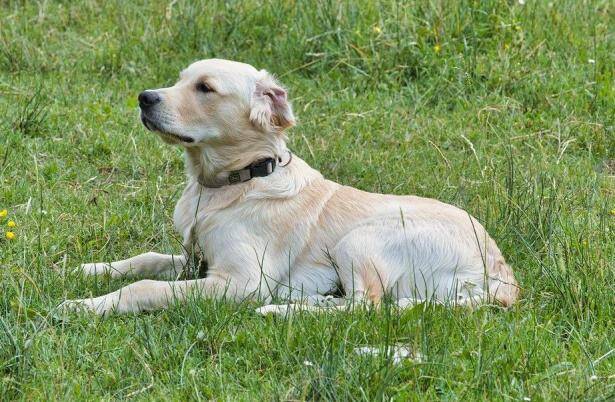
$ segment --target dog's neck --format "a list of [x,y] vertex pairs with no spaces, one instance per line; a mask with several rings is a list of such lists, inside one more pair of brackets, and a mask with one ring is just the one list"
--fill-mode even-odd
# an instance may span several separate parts
[[186,170],[189,179],[198,179],[199,177],[206,182],[215,182],[219,176],[227,172],[244,168],[254,162],[266,158],[275,158],[285,155],[287,149],[285,139],[282,135],[264,134],[258,142],[247,141],[225,146],[221,145],[215,147],[199,146],[185,148]]

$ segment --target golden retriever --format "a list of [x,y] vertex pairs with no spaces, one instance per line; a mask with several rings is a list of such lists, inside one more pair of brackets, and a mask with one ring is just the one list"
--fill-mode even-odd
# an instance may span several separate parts
[[[171,87],[145,91],[139,95],[142,122],[146,128],[159,134],[164,141],[184,148],[187,174],[187,185],[175,208],[174,223],[183,240],[184,250],[197,250],[209,264],[206,278],[170,281],[141,280],[101,297],[65,301],[61,307],[90,310],[98,314],[139,312],[161,309],[192,294],[198,297],[242,299],[251,298],[267,303],[273,299],[304,300],[342,288],[348,298],[378,304],[386,294],[403,305],[422,300],[473,306],[494,300],[508,307],[518,298],[518,288],[513,273],[495,243],[478,221],[459,208],[432,199],[410,196],[373,194],[330,181],[287,150],[285,131],[296,123],[285,89],[267,72],[242,63],[217,59],[197,61],[181,72],[178,82]],[[181,272],[189,257],[187,252],[177,255],[166,255],[150,252],[121,261],[83,264],[80,270],[89,275],[108,274],[112,276],[156,276]],[[276,311],[279,306],[272,305],[261,308],[261,312]]]

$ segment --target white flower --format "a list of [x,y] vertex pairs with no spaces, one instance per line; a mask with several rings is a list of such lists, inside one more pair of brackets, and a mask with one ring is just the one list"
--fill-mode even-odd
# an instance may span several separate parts
[[314,366],[314,363],[310,361],[306,360],[303,363],[304,366],[310,367]]
[[525,5],[525,0],[518,0],[518,3],[521,5]]
[[597,62],[593,59],[588,59],[588,63],[590,64],[594,64]]

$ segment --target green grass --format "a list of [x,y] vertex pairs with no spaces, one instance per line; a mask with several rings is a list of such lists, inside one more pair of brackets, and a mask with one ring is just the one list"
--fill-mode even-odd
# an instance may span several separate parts
[[[125,398],[263,400],[297,399],[604,400],[615,398],[615,84],[615,8],[610,1],[483,1],[344,2],[248,1],[81,1],[0,1],[0,204],[18,224],[16,240],[0,242],[0,395],[1,399],[52,400]],[[182,152],[165,145],[139,124],[135,99],[140,90],[172,84],[181,69],[194,60],[210,57],[241,60],[276,73],[289,88],[300,124],[289,133],[291,149],[331,179],[371,191],[429,196],[463,207],[484,222],[513,267],[523,289],[521,302],[508,311],[486,306],[474,312],[423,305],[398,314],[388,310],[320,315],[303,314],[288,320],[254,315],[255,305],[196,300],[160,313],[102,319],[86,317],[56,322],[50,314],[63,299],[104,294],[129,281],[83,278],[68,270],[82,262],[118,259],[151,250],[170,252],[181,249],[170,218],[184,180]],[[352,348],[369,345],[380,347],[401,342],[424,355],[423,362],[393,365],[390,358],[357,357]]]

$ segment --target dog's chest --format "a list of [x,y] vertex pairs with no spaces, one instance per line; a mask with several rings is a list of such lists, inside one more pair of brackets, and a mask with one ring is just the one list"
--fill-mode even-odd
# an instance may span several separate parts
[[260,242],[255,227],[260,227],[265,234],[271,231],[255,211],[257,202],[238,202],[242,195],[242,191],[228,191],[224,193],[203,189],[199,184],[188,184],[175,208],[174,215],[174,224],[177,231],[183,238],[183,246],[190,251],[195,244],[207,256],[208,260],[213,259],[215,251],[226,253],[233,249],[239,243],[245,243],[258,246]]
[[176,204],[173,216],[174,224],[176,230],[183,237],[183,246],[190,250],[198,238],[199,231],[206,229],[210,217],[214,211],[212,208],[212,199],[216,194],[205,189],[195,182],[187,184],[181,197]]

